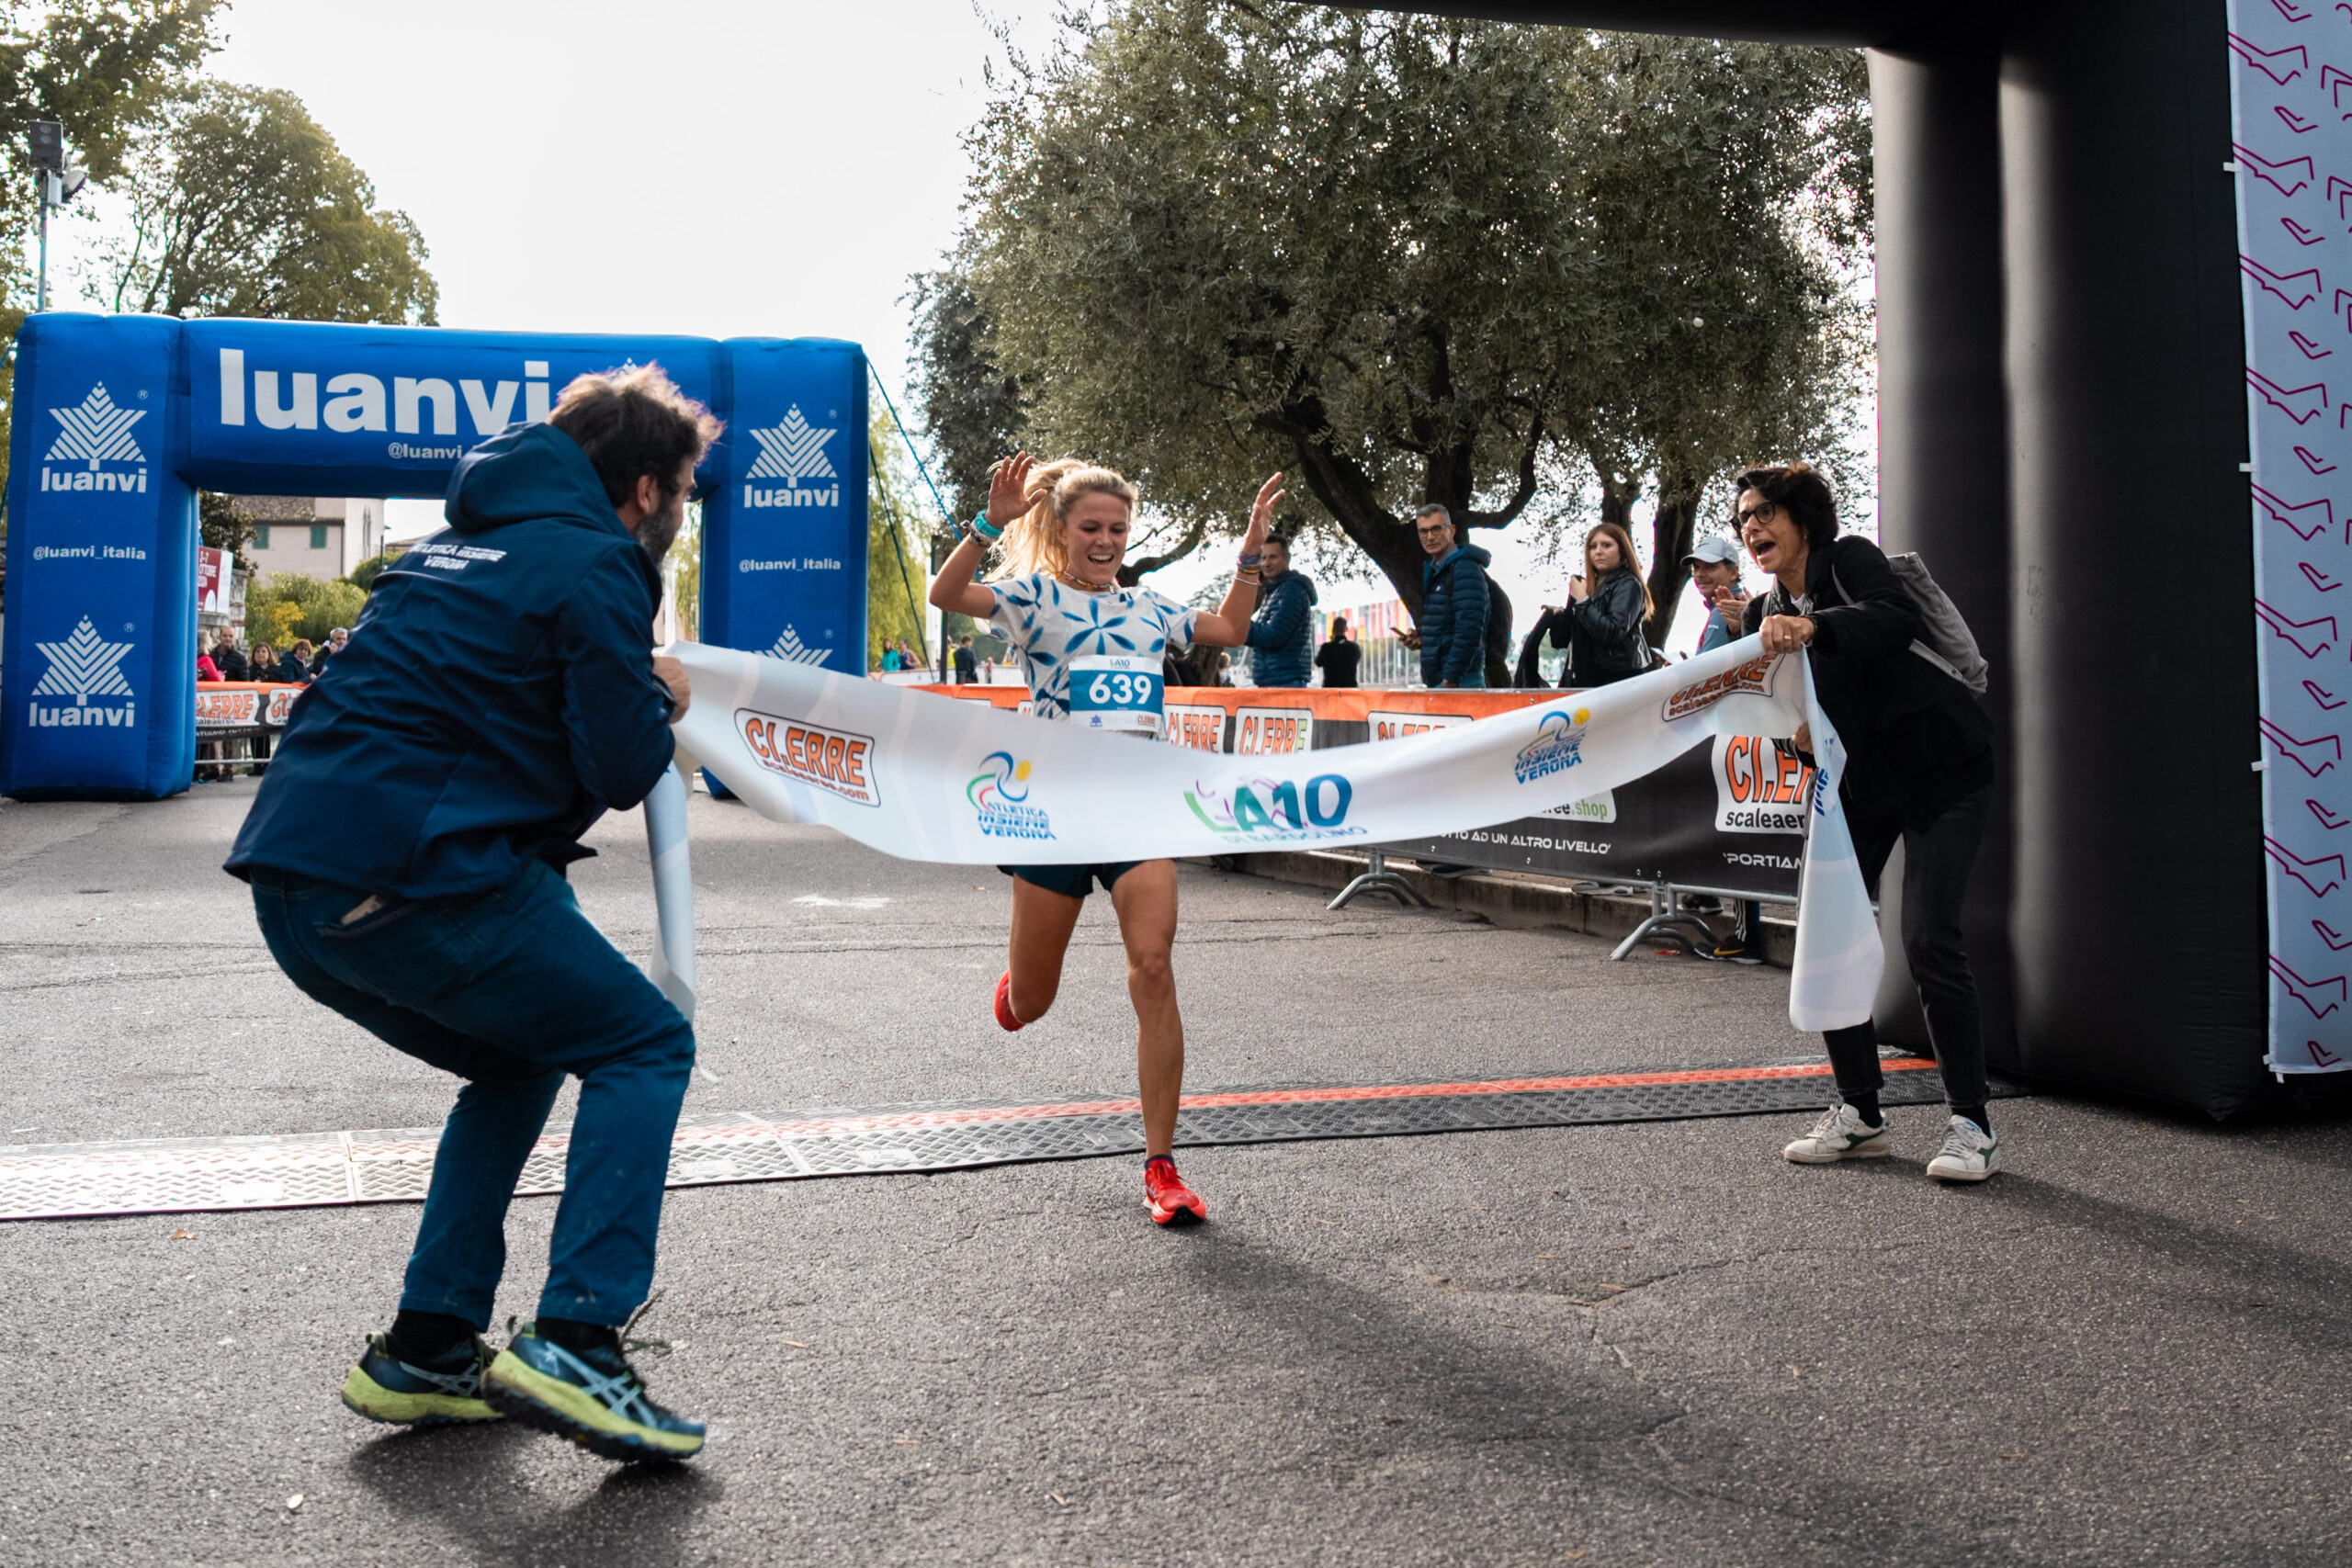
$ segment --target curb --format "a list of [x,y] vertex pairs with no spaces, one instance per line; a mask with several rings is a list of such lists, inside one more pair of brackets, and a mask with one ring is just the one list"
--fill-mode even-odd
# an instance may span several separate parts
[[[1385,856],[1386,869],[1402,876],[1440,909],[1475,915],[1512,929],[1563,930],[1614,941],[1633,931],[1651,912],[1647,896],[1580,892],[1556,879],[1492,870],[1439,876],[1392,852]],[[1365,855],[1329,851],[1300,851],[1189,858],[1187,863],[1337,892],[1368,867]],[[1781,912],[1788,907],[1766,905],[1761,927],[1767,964],[1786,969],[1793,957],[1794,926]],[[1397,910],[1394,900],[1376,896],[1351,903],[1350,909]],[[1717,917],[1709,922],[1727,931],[1727,922]]]

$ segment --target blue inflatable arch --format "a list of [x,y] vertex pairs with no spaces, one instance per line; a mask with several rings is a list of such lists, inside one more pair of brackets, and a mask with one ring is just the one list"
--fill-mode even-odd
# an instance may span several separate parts
[[237,321],[46,314],[29,318],[19,336],[8,491],[8,606],[0,663],[0,791],[17,797],[153,799],[189,787],[193,774],[196,491],[439,497],[462,453],[514,421],[543,418],[565,382],[579,374],[655,361],[729,425],[695,478],[703,510],[703,638],[862,674],[866,638],[866,369],[860,348],[836,341],[548,335]]

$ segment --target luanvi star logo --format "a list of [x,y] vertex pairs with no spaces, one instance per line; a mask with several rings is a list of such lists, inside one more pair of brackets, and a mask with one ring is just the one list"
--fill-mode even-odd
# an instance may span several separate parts
[[838,477],[823,448],[836,431],[811,427],[797,405],[793,405],[782,424],[772,429],[753,429],[751,433],[762,449],[762,455],[752,466],[747,477],[775,479],[795,486],[808,479]]
[[[119,667],[136,645],[106,642],[86,615],[64,641],[33,645],[49,660],[49,668],[31,690],[28,722],[35,727],[133,726],[137,721],[133,689]],[[42,705],[39,697],[74,698],[73,705]],[[91,698],[120,698],[120,702],[93,704]]]
[[[746,473],[744,505],[752,508],[839,505],[839,484],[813,487],[808,480],[839,479],[837,472],[826,455],[825,446],[837,431],[811,426],[796,404],[777,427],[750,430],[762,451]],[[761,479],[781,481],[777,488],[763,488],[752,482]]]
[[[147,487],[146,459],[131,431],[149,411],[117,407],[102,383],[96,385],[79,406],[47,411],[63,426],[48,450],[40,472],[41,491],[109,491],[143,492]],[[103,464],[139,465],[129,470],[102,468]],[[61,468],[51,464],[78,465]]]
[[49,462],[85,460],[93,471],[104,461],[145,462],[144,456],[130,434],[132,426],[146,416],[146,411],[119,409],[114,405],[103,383],[96,384],[79,407],[48,411],[64,427],[47,453]]
[[831,656],[832,650],[808,647],[800,640],[795,628],[787,625],[768,652],[768,656],[784,661],[808,666],[822,665]]
[[72,696],[84,705],[90,696],[132,696],[132,689],[119,669],[120,661],[133,650],[133,643],[111,644],[99,637],[90,618],[85,616],[66,641],[34,645],[50,660],[50,667],[33,689],[33,695]]

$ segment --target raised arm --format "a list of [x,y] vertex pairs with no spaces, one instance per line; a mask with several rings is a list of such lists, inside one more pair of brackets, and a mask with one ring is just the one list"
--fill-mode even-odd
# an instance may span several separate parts
[[[985,620],[995,613],[995,597],[989,589],[975,581],[987,555],[988,540],[978,531],[967,525],[962,539],[933,578],[927,602],[935,607]],[[1022,451],[998,463],[993,470],[986,516],[989,528],[1000,532],[1026,511],[1026,482],[1034,459]]]
[[1192,639],[1196,646],[1234,647],[1245,643],[1259,590],[1257,558],[1268,533],[1275,507],[1286,492],[1280,489],[1283,476],[1278,473],[1264,482],[1256,499],[1241,551],[1242,564],[1228,592],[1216,614],[1195,616]]

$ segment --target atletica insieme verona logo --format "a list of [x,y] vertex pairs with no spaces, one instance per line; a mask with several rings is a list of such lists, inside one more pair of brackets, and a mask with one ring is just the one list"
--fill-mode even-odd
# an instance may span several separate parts
[[[148,411],[116,407],[103,383],[97,383],[79,406],[47,411],[62,427],[48,450],[40,476],[42,491],[143,491],[146,488],[146,459],[131,431]],[[135,472],[126,473],[103,470],[104,463],[139,464]],[[82,469],[51,469],[46,463],[84,464]]]
[[[97,726],[122,727],[136,725],[135,693],[119,666],[136,645],[107,643],[97,634],[91,619],[85,615],[65,641],[33,645],[48,660],[48,669],[34,686],[30,696],[72,697],[74,705],[44,707],[36,700],[30,704],[29,723],[35,726],[57,727]],[[123,698],[119,704],[92,705],[93,698]]]
[[[750,431],[762,451],[747,472],[743,499],[746,507],[836,506],[840,502],[838,484],[812,488],[807,480],[839,479],[824,447],[837,431],[812,427],[796,404],[778,426]],[[782,481],[779,488],[763,488],[749,481],[765,479]]]
[[1027,804],[1033,768],[1030,760],[1015,758],[1007,751],[995,751],[985,757],[979,772],[967,783],[967,795],[975,810],[980,832],[989,836],[1037,840],[1055,838],[1047,812]]
[[1534,739],[1518,752],[1514,764],[1515,782],[1523,784],[1542,780],[1579,764],[1581,744],[1589,717],[1589,709],[1578,706],[1572,714],[1556,708],[1544,713]]

